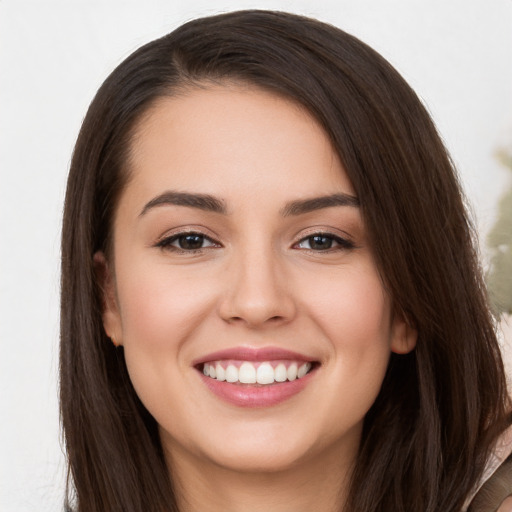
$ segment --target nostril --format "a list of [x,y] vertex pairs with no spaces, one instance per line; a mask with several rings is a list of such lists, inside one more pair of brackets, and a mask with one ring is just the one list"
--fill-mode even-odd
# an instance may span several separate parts
[[256,274],[246,275],[237,280],[226,290],[226,294],[219,303],[218,308],[219,316],[226,322],[235,324],[242,322],[251,327],[262,326],[267,323],[275,324],[290,320],[295,317],[296,309],[294,299],[288,292],[286,286],[280,286],[277,280],[259,276],[257,271]]

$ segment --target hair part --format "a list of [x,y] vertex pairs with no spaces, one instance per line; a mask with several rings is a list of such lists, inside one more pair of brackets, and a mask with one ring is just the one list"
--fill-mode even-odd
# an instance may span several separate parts
[[508,422],[505,414],[509,407],[503,368],[474,245],[474,235],[454,168],[424,106],[398,73],[376,52],[352,36],[327,24],[291,14],[265,11],[242,11],[191,21],[164,37],[145,45],[125,60],[105,81],[90,106],[75,148],[68,181],[62,236],[62,272],[60,381],[61,415],[69,461],[70,489],[74,489],[77,511],[178,511],[155,422],[139,400],[127,374],[122,347],[116,349],[108,340],[101,324],[102,304],[92,257],[99,249],[111,255],[116,206],[129,178],[130,151],[137,124],[159,98],[181,94],[191,88],[210,84],[245,83],[285,97],[304,107],[323,126],[357,193],[380,273],[396,307],[420,333],[415,352],[407,355],[393,354],[380,394],[366,417],[361,445],[346,509],[370,512],[408,511],[457,512],[482,472],[492,444]]

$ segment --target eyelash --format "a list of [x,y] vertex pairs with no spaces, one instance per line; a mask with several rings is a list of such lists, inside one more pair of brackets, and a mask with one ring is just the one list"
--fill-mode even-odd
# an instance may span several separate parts
[[[211,247],[221,247],[221,245],[206,235],[200,232],[194,231],[187,231],[183,232],[180,232],[165,238],[156,243],[156,247],[166,250],[173,251],[179,253],[194,254],[202,251]],[[175,242],[179,242],[180,239],[184,239],[187,237],[196,237],[201,238],[203,242],[206,241],[210,242],[211,245],[206,247],[202,247],[191,249],[187,249],[177,246],[171,245]]]
[[339,245],[336,247],[329,247],[325,249],[314,249],[310,247],[306,248],[302,247],[303,250],[305,250],[317,253],[322,252],[326,253],[341,250],[350,250],[355,248],[355,244],[348,239],[340,237],[331,233],[319,232],[314,232],[303,238],[297,243],[293,245],[294,249],[307,240],[311,246],[311,241],[316,238],[326,239]]
[[[174,234],[161,240],[154,245],[162,249],[184,254],[195,254],[204,251],[205,249],[222,247],[221,244],[201,232],[193,231],[187,231]],[[341,250],[350,250],[356,247],[352,241],[335,235],[331,233],[319,232],[314,232],[305,237],[301,238],[298,242],[293,245],[293,249],[300,249],[316,253],[328,253]],[[201,239],[201,242],[207,241],[211,244],[209,246],[189,249],[173,245],[175,242],[180,243],[180,239],[184,239],[187,237],[196,237]],[[311,247],[311,242],[316,238],[326,239],[332,245],[324,249],[315,249]],[[309,240],[310,248],[299,246]],[[333,242],[339,246],[332,247]]]

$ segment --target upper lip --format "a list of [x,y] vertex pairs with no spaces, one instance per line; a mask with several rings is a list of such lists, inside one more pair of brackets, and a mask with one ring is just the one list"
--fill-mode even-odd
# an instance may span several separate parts
[[289,360],[309,362],[315,361],[315,359],[299,353],[277,347],[267,347],[257,348],[240,346],[212,352],[193,361],[192,365],[194,366],[211,361],[228,360],[262,361],[281,360]]

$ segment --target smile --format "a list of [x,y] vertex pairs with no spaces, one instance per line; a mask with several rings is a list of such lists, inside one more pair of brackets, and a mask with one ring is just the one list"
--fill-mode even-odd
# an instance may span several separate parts
[[230,383],[269,385],[291,381],[302,378],[312,369],[312,363],[308,362],[294,361],[269,361],[261,362],[239,361],[230,361],[217,361],[203,364],[203,374],[213,379]]
[[240,347],[217,352],[195,361],[193,365],[196,369],[203,382],[212,393],[222,400],[238,407],[253,407],[257,408],[273,406],[285,401],[302,391],[314,377],[320,364],[312,358],[293,352],[277,348],[265,348],[257,349],[245,347]]

